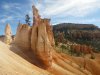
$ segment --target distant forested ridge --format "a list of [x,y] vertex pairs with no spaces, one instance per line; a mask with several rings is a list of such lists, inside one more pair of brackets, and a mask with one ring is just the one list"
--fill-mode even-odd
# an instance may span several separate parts
[[99,28],[96,26],[92,24],[82,24],[68,23],[62,23],[60,24],[55,25],[54,24],[53,29],[55,40],[57,42],[67,43],[67,41],[72,41],[70,42],[77,43],[83,45],[84,44],[88,46],[92,46],[94,49],[94,51],[99,52],[100,50],[100,28]]

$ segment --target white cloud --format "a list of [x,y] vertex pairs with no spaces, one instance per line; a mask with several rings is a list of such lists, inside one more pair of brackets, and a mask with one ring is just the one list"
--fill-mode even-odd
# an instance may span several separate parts
[[1,23],[6,23],[4,22],[9,21],[13,20],[13,17],[12,16],[8,16],[0,20]]
[[[45,3],[41,3],[40,5],[40,3],[36,5],[38,9],[39,9],[42,14],[43,12],[42,16],[46,16],[50,17],[55,16],[59,17],[64,16],[69,16],[80,17],[85,16],[95,11],[100,8],[100,0],[44,0],[43,2]],[[43,7],[44,7],[44,9],[40,9]]]
[[[69,22],[70,23],[82,23],[93,24],[97,24],[99,27],[100,19],[100,18],[97,17],[96,12],[97,14],[99,10],[100,12],[100,0],[41,0],[41,2],[39,2],[36,0],[30,0],[30,5],[31,7],[34,3],[35,5],[39,11],[39,15],[40,13],[41,17],[44,17],[51,18],[51,22],[52,24],[63,23]],[[33,15],[32,12],[28,12],[32,15],[31,16]]]
[[11,10],[13,8],[20,9],[20,4],[16,3],[4,3],[0,6],[5,10]]
[[10,6],[6,4],[2,6],[3,8],[7,10],[10,9]]

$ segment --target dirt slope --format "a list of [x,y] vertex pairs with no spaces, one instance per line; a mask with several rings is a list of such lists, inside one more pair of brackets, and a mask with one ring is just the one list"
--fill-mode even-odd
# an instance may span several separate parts
[[50,74],[48,72],[33,65],[21,57],[17,54],[13,52],[9,49],[9,46],[4,44],[5,43],[0,42],[0,75],[35,75],[46,74],[44,75]]
[[95,59],[90,59],[90,55],[85,56],[85,58],[79,57],[73,57],[73,60],[81,66],[85,66],[82,64],[84,64],[84,60],[86,65],[85,68],[89,71],[94,75],[100,75],[100,54],[95,54]]
[[[99,73],[100,67],[100,66],[98,66],[100,63],[100,62],[97,58],[93,61],[94,60],[87,60],[88,64],[87,62],[87,67],[86,69],[80,68],[79,64],[81,63],[81,59],[83,58],[76,58],[63,54],[59,54],[55,52],[53,52],[53,59],[52,68],[51,68],[47,70],[42,69],[41,62],[36,61],[34,56],[33,55],[31,51],[22,50],[20,49],[16,46],[12,44],[13,45],[7,45],[2,42],[0,42],[0,75],[42,75],[40,74],[47,75],[53,75],[51,74],[58,75],[100,75]],[[96,71],[95,68],[98,68]]]

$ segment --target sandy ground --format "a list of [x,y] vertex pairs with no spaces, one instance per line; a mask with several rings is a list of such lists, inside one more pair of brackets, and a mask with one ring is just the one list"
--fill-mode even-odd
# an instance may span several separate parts
[[100,55],[95,56],[97,57],[97,58],[93,60],[87,58],[86,60],[87,62],[87,66],[85,70],[82,66],[79,66],[84,64],[82,64],[83,62],[83,58],[72,57],[68,55],[63,54],[59,54],[55,52],[53,52],[53,62],[52,67],[46,70],[42,69],[41,64],[41,62],[36,61],[36,60],[31,51],[31,50],[29,51],[23,50],[16,46],[12,44],[13,45],[7,45],[2,42],[0,42],[0,75],[54,75],[52,74],[57,75],[100,75],[100,58],[99,60]]
[[45,70],[42,69],[35,66],[27,61],[23,58],[18,55],[10,50],[8,45],[3,44],[5,43],[0,42],[0,75],[39,75],[43,74],[46,75],[51,74]]

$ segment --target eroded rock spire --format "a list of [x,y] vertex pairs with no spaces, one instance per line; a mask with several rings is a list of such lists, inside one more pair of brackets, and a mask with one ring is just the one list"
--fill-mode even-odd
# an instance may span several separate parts
[[49,25],[46,25],[50,23],[47,23],[51,21],[48,19],[42,19],[39,14],[37,8],[34,6],[32,6],[33,10],[33,17],[34,15],[33,20],[34,21],[32,29],[31,42],[31,48],[35,56],[38,60],[39,61],[41,62],[43,67],[46,68],[47,68],[51,67],[52,63],[52,52],[53,48],[52,48],[51,44],[50,40],[51,41],[49,38],[47,30],[47,26]]
[[34,14],[33,19],[33,25],[39,25],[40,21],[41,21],[41,17],[38,12],[37,8],[33,5],[32,7],[33,11],[33,16]]
[[6,44],[10,44],[12,41],[12,35],[11,28],[9,24],[7,24],[5,28],[5,37],[4,41]]

